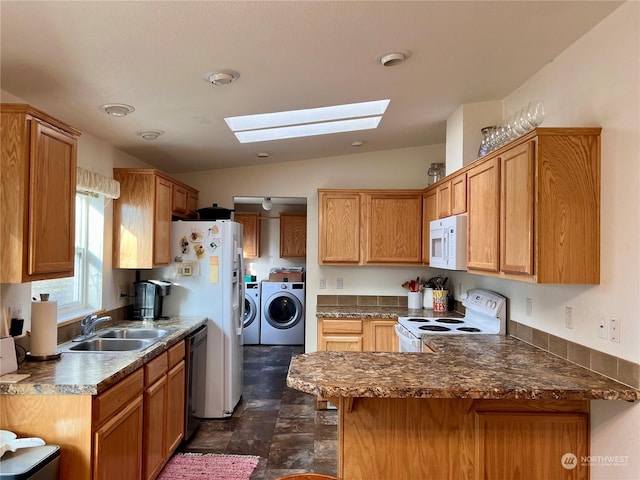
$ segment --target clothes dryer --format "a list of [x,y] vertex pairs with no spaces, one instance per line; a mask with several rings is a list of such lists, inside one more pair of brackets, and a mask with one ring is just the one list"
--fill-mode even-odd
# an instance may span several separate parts
[[245,284],[245,296],[243,328],[243,344],[245,345],[260,344],[260,325],[261,321],[260,317],[261,301],[261,282],[249,282]]
[[305,325],[305,282],[262,282],[262,297],[260,343],[267,345],[304,345]]

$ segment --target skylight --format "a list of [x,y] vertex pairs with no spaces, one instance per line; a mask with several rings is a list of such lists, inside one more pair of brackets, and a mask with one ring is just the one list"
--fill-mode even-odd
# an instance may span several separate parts
[[245,143],[328,134],[377,128],[390,99],[317,108],[224,118],[226,122],[241,143]]

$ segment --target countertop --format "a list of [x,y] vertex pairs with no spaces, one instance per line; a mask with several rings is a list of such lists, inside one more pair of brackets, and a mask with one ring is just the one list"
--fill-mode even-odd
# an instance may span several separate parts
[[304,392],[325,397],[432,398],[508,399],[619,400],[640,400],[640,391],[605,377],[509,336],[495,335],[432,335],[423,340],[435,353],[400,353],[323,351],[299,355],[292,358],[287,379],[287,386]]
[[365,306],[316,306],[316,318],[336,318],[359,319],[381,318],[386,319],[396,319],[402,316],[407,317],[411,316],[424,317],[460,317],[464,316],[454,311],[442,312],[435,312],[431,309],[408,309],[407,307]]
[[153,321],[122,321],[111,324],[107,328],[157,328],[173,330],[170,334],[162,338],[147,349],[137,352],[99,353],[75,352],[62,352],[60,359],[39,362],[35,361],[26,361],[20,365],[17,373],[31,375],[18,383],[0,383],[0,394],[26,395],[31,394],[45,395],[50,394],[84,394],[95,395],[104,391],[182,339],[205,323],[206,318],[187,318],[173,317],[169,319]]

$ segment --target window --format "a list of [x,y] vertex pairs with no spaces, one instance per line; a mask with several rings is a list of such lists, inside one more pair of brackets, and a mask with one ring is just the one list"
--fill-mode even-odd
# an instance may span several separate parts
[[76,193],[75,244],[75,271],[73,277],[32,282],[31,292],[33,297],[38,298],[41,293],[48,293],[50,301],[58,301],[58,322],[78,317],[102,308],[103,246],[104,218],[104,200],[102,196],[95,198],[86,194]]

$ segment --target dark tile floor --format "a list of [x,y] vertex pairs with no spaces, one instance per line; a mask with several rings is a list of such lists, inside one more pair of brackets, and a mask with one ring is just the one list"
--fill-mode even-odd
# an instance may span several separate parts
[[315,397],[286,387],[286,377],[291,356],[303,352],[303,346],[244,346],[244,385],[243,396],[232,417],[218,420],[203,420],[199,428],[191,439],[181,447],[181,451],[191,452],[254,455],[261,457],[258,466],[251,477],[252,480],[271,480],[296,473],[312,472],[337,475],[337,415],[335,410],[315,411]]

